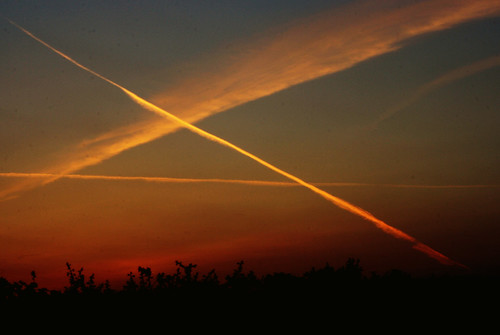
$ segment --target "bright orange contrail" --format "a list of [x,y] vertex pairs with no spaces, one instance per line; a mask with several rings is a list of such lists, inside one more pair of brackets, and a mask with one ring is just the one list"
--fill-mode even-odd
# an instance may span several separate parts
[[26,34],[80,68],[92,74],[118,88],[130,97],[133,101],[147,109],[167,119],[175,122],[185,128],[205,138],[230,148],[246,156],[281,175],[307,188],[337,206],[343,209],[361,217],[375,224],[377,228],[394,237],[405,240],[411,243],[415,249],[420,251],[446,265],[457,265],[466,268],[467,267],[451,259],[428,246],[420,242],[413,237],[396,228],[389,225],[376,217],[367,211],[348,202],[342,199],[332,195],[305,181],[289,173],[284,171],[241,148],[219,137],[201,129],[183,120],[138,96],[120,85],[105,77],[84,66],[40,39],[25,29],[8,19],[8,21]]

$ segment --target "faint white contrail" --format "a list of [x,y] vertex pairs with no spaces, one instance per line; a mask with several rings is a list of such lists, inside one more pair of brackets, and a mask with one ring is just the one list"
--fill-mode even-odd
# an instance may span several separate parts
[[[232,179],[210,178],[189,178],[167,177],[128,176],[91,175],[73,174],[34,173],[2,172],[0,177],[9,178],[61,178],[70,179],[93,180],[120,181],[139,181],[159,183],[211,183],[234,184],[257,186],[288,187],[295,187],[302,186],[294,182],[257,180]],[[426,189],[464,189],[487,188],[500,188],[500,185],[489,184],[439,185],[405,184],[388,184],[368,183],[346,182],[310,182],[313,186],[336,187],[372,187]]]
[[389,225],[376,217],[367,211],[329,193],[271,164],[239,147],[219,137],[197,127],[155,105],[132,92],[122,86],[84,66],[40,39],[9,19],[9,22],[25,33],[51,50],[80,68],[96,76],[123,91],[132,100],[143,107],[207,139],[215,142],[232,149],[246,156],[281,175],[307,188],[337,206],[365,219],[373,223],[377,228],[394,237],[405,240],[411,243],[413,248],[424,253],[428,256],[435,259],[443,264],[450,265],[457,265],[466,268],[466,266],[449,258],[400,230]]
[[398,104],[393,106],[380,115],[375,122],[372,123],[369,127],[370,130],[376,129],[381,122],[389,118],[403,110],[434,90],[455,81],[487,70],[494,67],[500,66],[500,55],[489,57],[461,67],[452,70],[419,87],[410,97]]

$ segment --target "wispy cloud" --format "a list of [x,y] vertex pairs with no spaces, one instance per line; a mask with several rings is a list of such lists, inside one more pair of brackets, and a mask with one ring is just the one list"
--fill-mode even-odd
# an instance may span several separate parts
[[395,105],[388,109],[378,117],[376,121],[371,124],[368,128],[373,130],[373,129],[377,128],[380,123],[405,109],[426,95],[433,91],[450,83],[478,73],[485,71],[494,67],[500,66],[500,56],[493,56],[452,70],[419,87],[409,98],[396,105]]

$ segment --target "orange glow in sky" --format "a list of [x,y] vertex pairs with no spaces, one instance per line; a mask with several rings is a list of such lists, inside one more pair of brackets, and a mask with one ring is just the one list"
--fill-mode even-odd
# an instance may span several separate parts
[[[183,4],[173,9],[155,0],[139,10],[132,3],[120,9],[103,4],[101,8],[76,9],[70,4],[58,9],[49,5],[43,14],[8,0],[0,9],[9,19],[4,22],[4,70],[3,143],[0,170],[0,238],[3,242],[0,276],[15,277],[40,264],[41,279],[55,284],[65,262],[80,263],[115,279],[138,265],[172,266],[172,261],[183,257],[226,268],[246,256],[259,269],[269,269],[280,258],[292,271],[357,252],[373,269],[404,266],[425,273],[457,264],[456,271],[495,268],[496,253],[486,246],[495,245],[500,233],[491,224],[497,218],[498,158],[498,95],[494,92],[500,49],[494,41],[500,12],[499,1],[338,1],[326,6],[321,2],[292,1],[286,9],[257,3],[242,10],[236,4],[208,13],[203,3]],[[349,213],[329,207],[295,187],[254,187],[259,186],[291,186],[290,180]],[[12,25],[71,63],[64,62],[25,38]],[[395,239],[389,241],[368,229],[363,219]],[[58,10],[66,10],[68,15],[56,20]],[[210,141],[191,136],[184,128]]]
[[384,232],[397,238],[403,239],[413,244],[414,248],[439,261],[440,263],[448,265],[457,265],[466,268],[464,265],[452,260],[428,246],[420,242],[411,236],[377,218],[367,211],[352,204],[342,199],[332,195],[305,181],[271,164],[239,147],[219,137],[205,131],[175,116],[133,93],[120,85],[80,64],[68,56],[59,51],[16,24],[10,20],[11,23],[36,40],[82,69],[96,76],[114,86],[120,89],[134,101],[145,108],[164,117],[168,120],[172,121],[193,132],[205,138],[230,148],[248,157],[262,165],[287,178],[309,189],[335,205],[343,209],[361,217],[373,223]]

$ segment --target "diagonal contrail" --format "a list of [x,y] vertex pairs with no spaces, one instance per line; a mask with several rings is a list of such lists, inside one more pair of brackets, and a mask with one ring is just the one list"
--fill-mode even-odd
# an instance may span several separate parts
[[[212,178],[190,178],[168,177],[132,176],[87,175],[77,174],[32,173],[7,172],[0,172],[0,177],[9,178],[62,178],[69,179],[92,180],[121,181],[138,181],[158,183],[210,183],[235,184],[257,186],[290,187],[302,186],[294,182],[271,181],[261,180],[228,179]],[[429,189],[473,189],[496,188],[500,188],[500,185],[490,184],[473,184],[451,185],[435,185],[413,184],[386,184],[368,183],[346,182],[316,182],[311,184],[315,186],[336,187],[373,187],[396,188]]]
[[413,237],[377,218],[369,212],[342,199],[332,195],[305,181],[271,164],[239,147],[219,137],[201,129],[168,112],[135,94],[122,86],[103,76],[84,66],[45,42],[14,22],[10,20],[8,21],[26,34],[59,55],[80,68],[90,73],[116,87],[123,91],[128,97],[141,106],[205,138],[230,148],[246,156],[281,175],[307,188],[337,206],[365,219],[373,223],[377,228],[394,237],[405,240],[411,243],[413,248],[424,253],[428,256],[435,259],[441,263],[447,265],[457,265],[466,268],[466,266],[451,259],[419,241]]

